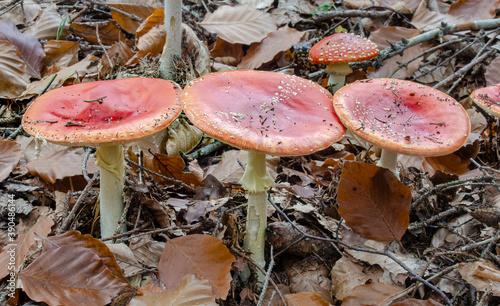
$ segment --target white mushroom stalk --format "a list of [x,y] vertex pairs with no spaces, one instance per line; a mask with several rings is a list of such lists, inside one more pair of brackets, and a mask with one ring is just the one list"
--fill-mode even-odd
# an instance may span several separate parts
[[260,153],[252,150],[248,152],[248,159],[244,174],[240,182],[243,188],[248,191],[247,218],[245,235],[244,240],[244,248],[252,254],[251,256],[253,260],[263,267],[265,266],[265,235],[267,224],[267,193],[268,189],[274,186],[274,181],[268,171],[266,163],[266,154]]
[[[100,190],[105,190],[108,192],[100,192],[100,211],[101,215],[100,219],[101,233],[101,237],[109,237],[113,236],[116,230],[123,212],[124,207],[123,200],[124,164],[123,146],[119,145],[112,145],[108,146],[100,146],[95,153],[97,160],[96,164],[100,169]],[[125,225],[122,230],[125,230]]]

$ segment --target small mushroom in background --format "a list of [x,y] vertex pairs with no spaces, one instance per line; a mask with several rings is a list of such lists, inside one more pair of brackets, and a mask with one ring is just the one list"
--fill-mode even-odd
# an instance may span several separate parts
[[331,94],[316,83],[297,77],[273,72],[257,71],[228,71],[206,75],[190,82],[183,92],[182,101],[184,105],[184,111],[192,123],[204,132],[221,141],[235,147],[248,151],[248,162],[243,176],[240,182],[248,192],[248,201],[246,231],[244,242],[244,248],[252,253],[251,257],[261,266],[265,265],[264,249],[267,220],[267,190],[275,184],[267,169],[266,164],[266,154],[281,156],[293,156],[310,154],[328,147],[344,136],[345,130],[333,109]]
[[444,93],[433,88],[409,81],[385,78],[378,79],[362,80],[346,85],[336,92],[334,96],[334,108],[342,123],[355,135],[383,149],[377,165],[389,169],[399,177],[397,169],[397,154],[425,156],[437,156],[449,154],[459,149],[466,141],[470,132],[470,120],[464,108],[456,100]]
[[59,88],[43,94],[30,105],[22,120],[23,129],[31,135],[58,144],[68,146],[97,146],[97,164],[100,168],[100,213],[101,237],[110,237],[115,233],[124,207],[122,198],[124,175],[124,160],[122,144],[151,135],[164,129],[178,117],[182,110],[182,105],[180,101],[181,89],[176,83],[162,79],[142,78],[131,78],[83,83]]
[[344,85],[345,81],[345,76],[351,73],[352,69],[349,67],[349,63],[356,62],[360,62],[378,57],[379,51],[376,45],[368,39],[349,33],[336,33],[323,39],[315,44],[309,51],[309,59],[312,63],[319,64],[324,64],[328,65],[324,72],[329,73],[328,87],[332,87],[330,92],[334,93]]
[[497,118],[500,118],[500,83],[495,85],[494,85],[477,89],[472,92],[471,97],[475,104],[488,113]]

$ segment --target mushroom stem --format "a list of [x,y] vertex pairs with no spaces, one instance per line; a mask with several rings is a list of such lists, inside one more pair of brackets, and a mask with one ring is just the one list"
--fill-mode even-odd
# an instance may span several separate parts
[[266,162],[266,154],[261,153],[254,151],[248,151],[248,159],[246,168],[243,176],[240,182],[243,188],[249,191],[248,198],[246,232],[244,240],[244,249],[252,253],[251,258],[261,266],[265,266],[264,248],[265,244],[265,233],[267,225],[267,190],[275,184],[267,169]]
[[124,170],[124,162],[123,147],[120,145],[110,145],[108,146],[101,146],[97,149],[96,154],[97,160],[96,164],[100,167],[100,215],[101,237],[103,238],[112,236],[116,230],[124,208],[122,194],[123,190]]
[[390,150],[386,149],[382,149],[381,156],[378,162],[377,161],[377,166],[385,168],[391,171],[392,172],[399,178],[399,172],[397,168],[397,159],[398,153],[395,151]]
[[337,91],[344,86],[345,82],[345,76],[353,72],[348,63],[337,63],[335,64],[329,64],[325,70],[325,72],[329,74],[328,82],[327,85],[330,92],[334,94]]

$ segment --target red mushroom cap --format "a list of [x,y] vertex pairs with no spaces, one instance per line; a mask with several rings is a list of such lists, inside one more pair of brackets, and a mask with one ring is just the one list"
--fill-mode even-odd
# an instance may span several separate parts
[[371,59],[377,57],[379,53],[377,46],[372,42],[365,38],[349,33],[336,33],[321,40],[312,47],[309,52],[309,59],[312,63],[319,64],[331,64],[357,62]]
[[59,88],[46,93],[35,100],[25,113],[22,122],[22,126],[27,133],[54,143],[72,146],[97,146],[103,144],[120,144],[151,135],[163,129],[176,119],[182,110],[182,105],[180,101],[181,91],[180,87],[173,82],[161,79],[143,78],[127,78],[121,79],[83,83]]
[[470,120],[465,110],[456,100],[442,92],[427,86],[408,81],[393,79],[384,78],[358,81],[345,86],[334,94],[334,107],[339,117],[346,127],[361,138],[383,148],[409,155],[434,156],[444,155],[457,150],[465,143],[470,131]]
[[183,92],[184,111],[193,124],[206,133],[224,142],[242,149],[251,150],[274,155],[302,155],[309,154],[325,148],[337,141],[344,135],[345,129],[333,109],[331,94],[316,83],[297,77],[273,72],[257,71],[227,71],[206,75],[190,82]]
[[471,95],[471,97],[476,104],[480,107],[494,116],[500,119],[500,83],[495,85],[494,85],[474,90]]

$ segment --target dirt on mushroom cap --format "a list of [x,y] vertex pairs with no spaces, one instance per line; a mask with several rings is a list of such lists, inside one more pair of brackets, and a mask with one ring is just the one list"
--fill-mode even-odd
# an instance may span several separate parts
[[383,148],[409,155],[436,156],[448,154],[460,148],[467,140],[470,130],[470,121],[465,109],[455,100],[444,93],[427,86],[408,81],[393,79],[373,79],[355,82],[341,88],[334,96],[334,107],[339,117],[346,127],[360,137]]
[[181,90],[179,86],[173,82],[161,79],[143,78],[122,79],[84,83],[59,88],[46,93],[33,102],[24,115],[22,124],[25,131],[34,136],[42,138],[54,143],[77,146],[88,145],[94,146],[106,143],[119,144],[151,135],[167,127],[182,112],[182,105],[180,101]]
[[273,72],[257,71],[230,71],[206,75],[191,82],[184,90],[182,99],[185,112],[191,122],[206,133],[224,142],[242,149],[251,150],[277,155],[298,155],[309,154],[325,148],[337,141],[344,135],[345,129],[333,110],[332,97],[324,88],[310,81],[297,77]]

